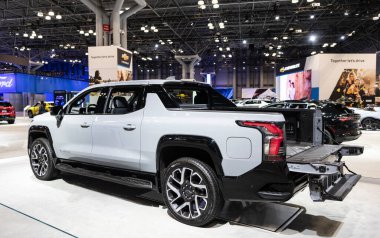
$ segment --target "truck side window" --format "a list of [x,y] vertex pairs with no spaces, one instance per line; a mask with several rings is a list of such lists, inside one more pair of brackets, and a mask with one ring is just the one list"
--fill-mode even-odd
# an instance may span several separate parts
[[108,92],[108,88],[96,88],[98,89],[91,90],[80,96],[73,101],[69,106],[66,112],[66,114],[75,115],[84,114],[82,115],[95,114],[102,114],[103,112],[107,97]]
[[141,96],[142,94],[142,88],[140,87],[117,87],[112,89],[108,102],[107,108],[106,109],[106,113],[108,114],[112,114],[117,115],[130,113],[138,110],[142,108]]

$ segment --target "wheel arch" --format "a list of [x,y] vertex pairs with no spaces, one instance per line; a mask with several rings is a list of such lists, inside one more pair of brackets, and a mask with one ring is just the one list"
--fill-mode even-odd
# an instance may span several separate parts
[[215,172],[218,178],[224,177],[222,166],[222,156],[218,146],[216,142],[211,138],[202,136],[186,135],[166,135],[161,137],[158,143],[156,155],[157,185],[160,185],[160,172],[168,166],[172,162],[182,157],[193,157],[202,161],[209,165]]
[[56,158],[56,156],[53,145],[53,142],[49,128],[46,126],[38,126],[34,125],[29,128],[28,139],[28,153],[29,155],[29,150],[32,143],[35,139],[40,138],[46,138],[49,142],[51,146],[53,154],[53,157]]

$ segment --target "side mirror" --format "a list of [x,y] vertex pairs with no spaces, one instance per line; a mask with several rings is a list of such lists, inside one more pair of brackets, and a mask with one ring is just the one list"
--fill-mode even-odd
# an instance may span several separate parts
[[51,108],[50,113],[52,116],[57,116],[59,113],[63,108],[62,106],[55,106]]

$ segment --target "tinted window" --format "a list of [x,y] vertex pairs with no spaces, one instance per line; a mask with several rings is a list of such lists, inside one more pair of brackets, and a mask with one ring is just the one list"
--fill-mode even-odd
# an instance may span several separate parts
[[330,103],[322,107],[322,111],[326,113],[334,113],[338,114],[345,113],[352,113],[352,111],[345,106],[340,104],[336,104]]
[[86,115],[91,114],[102,114],[103,112],[107,97],[108,89],[104,88],[98,88],[87,92],[83,94],[78,97],[71,103],[70,104],[66,112],[68,114],[82,114]]
[[189,108],[210,109],[220,107],[236,107],[234,104],[219,93],[208,86],[188,85],[178,84],[180,85],[164,85],[164,87],[170,97],[182,108]]
[[133,112],[140,109],[142,105],[141,100],[141,93],[142,89],[138,87],[118,87],[112,89],[108,103],[107,110],[106,108],[106,113],[111,114],[124,114],[128,113]]
[[0,102],[0,106],[5,107],[11,107],[12,105],[8,102]]
[[284,104],[273,104],[266,106],[266,108],[283,108],[284,106]]

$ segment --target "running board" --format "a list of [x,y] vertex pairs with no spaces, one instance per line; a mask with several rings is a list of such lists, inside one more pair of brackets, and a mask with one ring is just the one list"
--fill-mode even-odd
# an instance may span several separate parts
[[59,170],[65,172],[79,175],[98,179],[107,181],[124,185],[132,187],[148,189],[152,189],[153,187],[152,182],[145,180],[131,177],[127,177],[117,176],[106,173],[95,171],[90,170],[82,168],[76,167],[70,166],[72,165],[61,163],[59,163],[54,166]]

